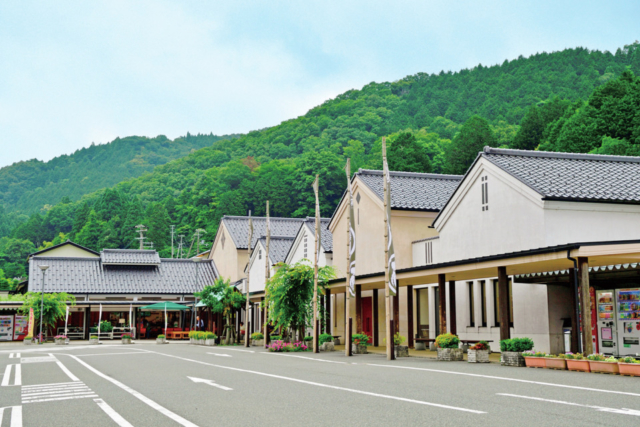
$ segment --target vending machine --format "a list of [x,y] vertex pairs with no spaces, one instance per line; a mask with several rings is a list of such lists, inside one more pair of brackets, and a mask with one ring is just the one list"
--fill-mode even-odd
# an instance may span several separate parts
[[617,327],[615,291],[611,290],[606,290],[602,291],[596,291],[597,312],[598,345],[600,353],[605,354],[614,355],[618,355],[617,342],[617,336],[616,331]]
[[13,315],[5,315],[0,317],[0,341],[13,341]]
[[622,289],[617,290],[617,306],[618,340],[618,353],[622,356],[635,356],[640,354],[640,288]]

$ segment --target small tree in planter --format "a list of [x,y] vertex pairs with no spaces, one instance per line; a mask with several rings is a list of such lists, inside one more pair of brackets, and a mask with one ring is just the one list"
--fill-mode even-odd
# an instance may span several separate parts
[[217,337],[213,332],[204,332],[204,337],[205,343],[203,343],[207,346],[215,346],[216,344],[215,339],[216,341]]
[[58,335],[54,337],[55,343],[55,345],[65,345],[68,343],[68,339],[67,336],[63,335]]
[[167,343],[166,338],[164,334],[159,334],[161,335],[158,335],[156,340],[156,344],[165,344]]
[[365,334],[352,334],[352,350],[353,354],[367,354],[367,349],[369,337]]
[[214,285],[210,286],[205,286],[201,292],[194,293],[196,297],[200,298],[205,305],[210,308],[212,313],[222,313],[225,320],[224,345],[232,345],[236,339],[232,321],[234,313],[239,309],[245,305],[245,296],[240,293],[235,287],[230,284],[230,280],[221,277],[215,280]]
[[319,345],[321,350],[324,351],[334,351],[335,349],[332,335],[330,334],[321,334],[319,337]]
[[398,333],[397,332],[394,336],[394,346],[395,356],[398,357],[409,357],[409,355],[408,346],[401,345],[406,341],[406,337],[403,336]]
[[490,351],[488,343],[485,341],[481,341],[468,349],[467,353],[468,355],[468,363],[489,363],[489,357]]
[[122,344],[130,344],[132,343],[132,339],[133,337],[131,333],[123,333],[121,337],[122,340]]
[[24,339],[23,341],[24,345],[31,345],[33,342],[33,336],[29,335],[27,335]]
[[90,335],[89,344],[94,345],[99,344],[99,340],[97,335]]
[[252,346],[263,346],[264,344],[264,337],[263,333],[259,332],[255,332],[251,334]]
[[64,319],[67,305],[75,306],[75,296],[65,293],[45,293],[43,297],[40,292],[27,292],[24,296],[24,300],[23,305],[17,310],[21,314],[27,316],[33,308],[34,318],[37,324],[40,320],[41,315],[40,311],[43,306],[42,312],[43,334],[47,336],[46,331],[53,328],[59,320]]
[[459,348],[459,344],[460,342],[457,336],[450,333],[445,333],[447,334],[442,334],[437,337],[436,338],[437,356],[437,360],[446,361],[463,361],[463,349]]
[[501,357],[501,366],[509,366],[524,367],[525,365],[525,361],[522,352],[532,350],[534,346],[534,342],[529,338],[513,338],[500,341]]

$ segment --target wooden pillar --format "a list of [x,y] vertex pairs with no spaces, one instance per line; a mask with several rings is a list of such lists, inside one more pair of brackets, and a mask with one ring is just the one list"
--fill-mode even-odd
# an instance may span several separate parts
[[416,320],[417,329],[415,332],[420,339],[421,337],[419,334],[421,333],[420,327],[421,325],[420,321],[421,317],[421,304],[420,293],[423,289],[416,289],[415,291],[416,307]]
[[572,268],[569,271],[569,284],[571,303],[571,348],[568,350],[574,353],[579,353],[579,331],[577,315],[576,315],[578,308],[576,304],[577,299],[575,285],[575,274],[577,274],[576,270]]
[[326,333],[331,334],[332,334],[332,326],[331,321],[332,323],[331,310],[331,289],[327,289],[325,290],[326,294]]
[[379,307],[378,300],[378,289],[373,289],[372,306],[372,311],[373,333],[373,346],[376,347],[379,345],[379,315],[378,311]]
[[325,307],[325,297],[326,296],[322,295],[319,291],[318,296],[320,303],[320,310],[319,312],[322,317],[320,321],[320,328],[318,332],[318,335],[325,333],[326,325]]
[[439,333],[443,334],[447,332],[446,317],[446,283],[445,274],[438,274],[438,284],[439,302],[438,300],[439,308],[439,323],[440,329]]
[[[261,328],[260,330],[261,332],[264,331],[265,317],[265,310],[263,306],[262,308],[262,304],[264,304],[264,297],[261,297],[260,308],[260,320],[261,318],[260,324]],[[264,338],[264,339],[266,343],[267,338],[266,335]]]
[[87,340],[89,339],[90,319],[91,307],[89,306],[84,309],[84,339]]
[[449,329],[452,334],[457,335],[457,329],[456,306],[456,285],[455,287],[456,282],[453,280],[449,280],[449,304],[450,322]]
[[397,295],[394,297],[392,297],[393,301],[393,320],[394,320],[393,324],[394,334],[399,333],[400,324],[399,317],[399,302],[400,288],[398,285],[397,291]]
[[593,348],[591,328],[591,300],[589,290],[589,265],[587,257],[578,257],[578,268],[579,288],[581,305],[582,329],[582,335],[583,351],[585,355],[593,354]]
[[414,347],[414,326],[413,305],[414,293],[412,284],[406,287],[407,291],[407,307],[408,329],[408,345],[410,348]]
[[500,340],[509,339],[510,337],[509,314],[509,302],[508,281],[508,277],[506,271],[506,267],[498,267],[498,291],[499,307],[498,307],[500,319]]
[[362,294],[361,285],[355,284],[355,293],[356,315],[356,332],[361,335],[362,332],[362,299],[361,292]]

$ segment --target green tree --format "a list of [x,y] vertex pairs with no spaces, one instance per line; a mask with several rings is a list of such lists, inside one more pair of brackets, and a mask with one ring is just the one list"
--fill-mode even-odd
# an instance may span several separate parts
[[106,227],[106,223],[100,220],[96,212],[92,210],[86,223],[79,233],[75,237],[77,243],[92,250],[99,251],[103,248],[100,247],[101,240]]
[[430,159],[425,150],[425,147],[421,146],[415,136],[410,132],[402,132],[396,137],[390,140],[387,154],[389,163],[390,170],[399,171],[428,173],[432,171]]
[[200,298],[205,305],[210,308],[212,313],[221,313],[225,320],[224,344],[229,345],[236,341],[235,332],[233,326],[233,319],[234,313],[244,305],[246,301],[245,296],[238,292],[236,288],[230,284],[230,280],[221,277],[215,280],[214,284],[205,286],[203,290],[194,294],[198,298]]
[[[67,305],[71,306],[75,306],[75,296],[65,293],[45,293],[43,299],[43,307],[42,316],[43,332],[47,331],[50,334],[55,326],[58,321],[64,318]],[[41,293],[37,292],[27,292],[23,305],[18,309],[21,314],[28,315],[32,308],[34,312],[34,318],[39,325],[41,309]],[[39,331],[39,326],[33,331]]]
[[153,203],[148,206],[146,217],[146,223],[144,224],[148,230],[146,237],[154,244],[154,249],[161,251],[170,243],[170,229],[171,221],[165,207],[160,203]]
[[89,218],[91,212],[91,208],[88,203],[84,202],[80,206],[76,208],[75,217],[72,228],[71,237],[74,240],[78,234],[86,224]]
[[475,159],[480,151],[486,146],[495,146],[495,139],[487,121],[478,116],[473,116],[464,124],[460,131],[453,140],[451,145],[446,153],[447,163],[447,173],[454,174],[464,174]]
[[546,127],[539,110],[536,105],[530,106],[520,124],[520,128],[513,141],[512,148],[527,150],[534,150],[541,142],[543,133]]
[[[314,290],[314,269],[309,260],[304,259],[293,265],[280,263],[275,274],[267,283],[265,291],[266,296],[265,301],[269,308],[269,318],[277,327],[288,328],[298,332],[299,337],[303,337],[305,328],[313,324],[313,315],[312,302]],[[335,269],[331,266],[325,266],[318,269],[318,295],[324,295],[324,290],[330,280],[335,278]],[[325,317],[321,315],[321,320]]]

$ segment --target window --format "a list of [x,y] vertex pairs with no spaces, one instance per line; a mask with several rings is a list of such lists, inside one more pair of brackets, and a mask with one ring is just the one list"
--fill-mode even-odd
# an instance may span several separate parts
[[258,259],[261,260],[262,258],[262,253],[261,248],[258,253]]
[[474,327],[475,325],[475,312],[474,291],[474,282],[468,282],[469,304],[469,310],[470,322],[469,326]]
[[305,236],[304,239],[304,258],[308,258],[307,243],[307,236]]
[[[501,318],[500,320],[499,301],[498,284],[498,280],[493,280],[494,298],[494,308],[495,322],[495,326],[500,326]],[[511,279],[508,279],[508,295],[509,303],[508,308],[509,322],[509,326],[513,328],[513,305],[512,284]]]
[[482,326],[485,327],[487,326],[486,302],[486,283],[483,279],[483,281],[480,281],[481,299],[481,308],[482,322]]
[[488,176],[485,176],[481,178],[481,182],[482,202],[482,211],[488,211],[489,208],[488,203]]
[[425,242],[425,261],[427,265],[432,264],[433,262],[432,243],[432,241],[429,241]]

